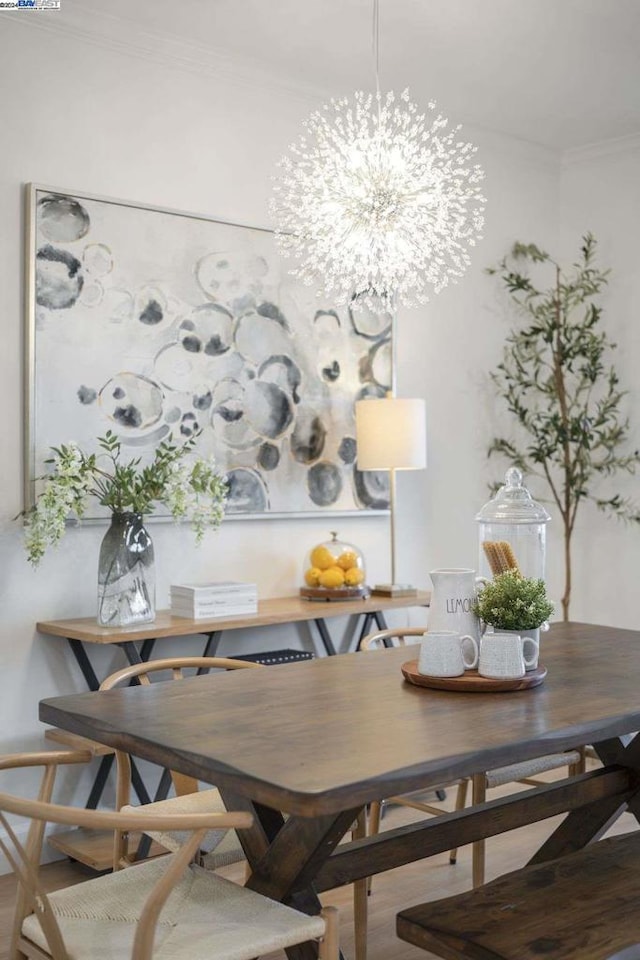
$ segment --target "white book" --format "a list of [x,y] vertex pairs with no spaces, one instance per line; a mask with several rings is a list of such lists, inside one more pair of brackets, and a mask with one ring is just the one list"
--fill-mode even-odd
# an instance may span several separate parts
[[211,595],[245,593],[257,594],[257,585],[253,583],[234,581],[219,581],[221,582],[190,584],[181,584],[171,585],[171,593],[178,596],[193,597],[205,595]]
[[179,603],[191,605],[196,604],[210,606],[222,606],[232,604],[257,603],[258,599],[257,594],[243,593],[237,593],[225,595],[205,595],[194,597],[187,597],[171,593],[171,601]]
[[177,593],[171,591],[170,596],[175,599],[190,603],[193,602],[220,602],[233,601],[244,602],[248,600],[257,600],[258,596],[257,591],[239,591],[214,593],[202,593],[191,595]]
[[197,607],[193,608],[172,605],[171,611],[174,615],[191,619],[223,619],[234,616],[245,616],[257,613],[257,606],[253,605],[238,605],[215,609]]
[[257,596],[236,594],[217,597],[207,597],[187,598],[171,594],[171,603],[186,606],[197,606],[215,608],[217,607],[222,608],[228,606],[250,604],[257,605]]

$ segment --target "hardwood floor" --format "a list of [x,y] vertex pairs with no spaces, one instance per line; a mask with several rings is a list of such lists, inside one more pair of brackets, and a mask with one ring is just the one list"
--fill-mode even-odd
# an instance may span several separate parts
[[[368,960],[431,960],[432,955],[399,940],[395,937],[395,915],[402,908],[431,899],[449,896],[471,888],[470,848],[461,848],[456,865],[450,865],[446,854],[391,871],[375,878],[369,904],[369,941]],[[522,866],[560,820],[556,819],[530,826],[490,840],[487,845],[487,880]],[[338,906],[341,917],[341,947],[346,958],[353,959],[353,915],[351,886],[328,892],[322,901]],[[49,890],[84,880],[95,875],[87,869],[66,860],[43,867],[42,875]],[[0,877],[0,960],[8,960],[8,943],[11,924],[15,883],[11,876]],[[415,814],[406,808],[390,807],[383,819],[383,829],[409,822]],[[635,819],[626,813],[613,828],[612,833],[629,832],[638,826]],[[242,882],[245,873],[242,865],[235,865],[223,871],[229,878]],[[275,952],[262,960],[282,960],[284,954]],[[451,795],[444,804],[449,807],[453,800]],[[514,787],[504,788],[503,793],[510,792]]]
[[[451,896],[471,888],[471,847],[459,849],[457,865],[450,865],[447,853],[391,871],[375,878],[369,904],[368,960],[432,960],[433,955],[397,939],[395,932],[395,917],[400,909],[429,900]],[[487,843],[487,881],[522,866],[563,818],[559,817],[494,838]],[[341,945],[346,958],[353,959],[353,917],[351,888],[347,887],[323,895],[323,902],[334,904],[340,909],[341,923]],[[609,834],[629,832],[639,827],[634,817],[625,813]],[[394,808],[385,818],[385,825],[389,827],[411,820],[406,809]],[[263,960],[282,960],[279,954],[273,954]],[[499,791],[492,791],[492,797],[498,795]]]

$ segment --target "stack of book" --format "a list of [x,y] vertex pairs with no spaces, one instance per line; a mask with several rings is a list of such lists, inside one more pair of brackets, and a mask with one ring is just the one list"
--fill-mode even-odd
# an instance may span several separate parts
[[232,581],[217,582],[198,584],[182,584],[172,585],[170,589],[171,601],[171,612],[176,616],[194,619],[207,619],[254,614],[258,611],[257,584]]

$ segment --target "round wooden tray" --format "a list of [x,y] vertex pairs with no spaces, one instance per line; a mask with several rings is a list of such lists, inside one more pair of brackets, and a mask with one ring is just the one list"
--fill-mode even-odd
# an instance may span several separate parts
[[320,601],[341,601],[355,599],[367,599],[370,595],[370,591],[368,587],[364,585],[359,586],[335,588],[331,589],[319,587],[301,587],[299,591],[301,597],[311,600]]
[[420,674],[418,670],[418,659],[404,662],[401,669],[406,681],[414,685],[428,688],[462,692],[490,692],[517,691],[531,688],[540,685],[544,680],[547,674],[547,669],[541,664],[534,670],[526,673],[524,677],[513,679],[496,679],[484,677],[478,674],[477,670],[466,671],[463,675],[452,677],[439,677]]

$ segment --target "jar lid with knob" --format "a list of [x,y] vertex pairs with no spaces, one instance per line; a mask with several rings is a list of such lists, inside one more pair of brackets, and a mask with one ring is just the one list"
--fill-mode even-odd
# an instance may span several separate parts
[[506,473],[504,485],[500,487],[495,496],[484,505],[476,516],[479,526],[479,574],[489,577],[516,568],[524,577],[545,578],[546,526],[551,518],[545,507],[533,499],[524,483],[522,471],[513,465]]

